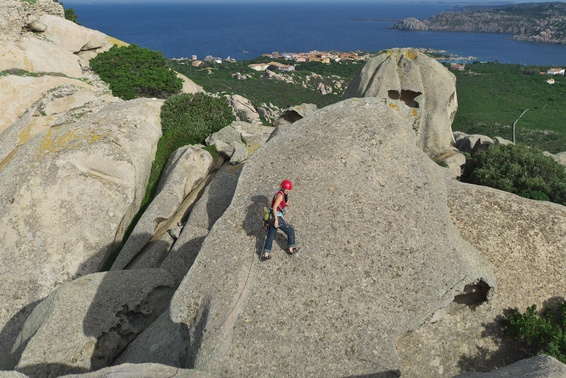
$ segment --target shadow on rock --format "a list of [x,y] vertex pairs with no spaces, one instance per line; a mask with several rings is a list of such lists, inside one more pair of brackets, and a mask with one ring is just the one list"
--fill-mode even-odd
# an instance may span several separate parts
[[[3,345],[8,345],[7,349],[11,354],[12,366],[7,366],[7,370],[16,370],[31,377],[41,377],[83,373],[100,369],[111,365],[113,361],[128,345],[140,333],[166,311],[175,289],[174,281],[169,273],[160,269],[141,269],[107,272],[80,272],[76,278],[58,287],[46,297],[19,311],[2,331]],[[109,245],[81,266],[102,268],[100,262],[108,255]]]
[[248,206],[246,216],[243,223],[243,228],[248,236],[252,236],[256,237],[255,250],[259,260],[261,258],[267,230],[263,227],[262,218],[264,212],[264,208],[270,205],[267,198],[262,195],[257,195],[250,198],[252,203]]
[[390,371],[386,371],[378,373],[374,373],[365,375],[359,375],[344,377],[347,378],[397,378],[401,376],[400,372],[396,370],[392,370]]
[[[511,309],[509,308],[504,310],[502,315],[496,317],[493,322],[481,324],[484,328],[482,333],[482,337],[491,339],[499,346],[496,352],[487,348],[477,347],[475,353],[462,356],[457,364],[462,372],[489,372],[506,366],[523,359],[537,355],[539,351],[534,349],[526,343],[512,338],[505,335],[504,328],[504,322],[507,318]],[[544,302],[541,312],[544,312],[555,307],[557,303],[565,301],[563,297],[553,297]],[[527,310],[526,309],[518,309],[522,314]]]
[[0,371],[6,370],[4,371],[14,370],[27,343],[23,343],[12,350],[12,346],[15,346],[16,339],[22,330],[23,327],[26,320],[33,311],[33,310],[41,301],[41,299],[30,304],[19,310],[17,314],[6,324],[0,333]]

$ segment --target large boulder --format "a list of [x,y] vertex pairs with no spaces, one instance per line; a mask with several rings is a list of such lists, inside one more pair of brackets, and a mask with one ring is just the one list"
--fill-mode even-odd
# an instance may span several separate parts
[[493,265],[497,281],[497,292],[492,296],[489,305],[476,308],[455,305],[446,317],[434,324],[429,324],[407,335],[398,345],[403,363],[402,371],[406,377],[451,377],[461,372],[484,372],[501,368],[528,356],[520,352],[513,341],[503,337],[500,321],[507,309],[516,308],[524,312],[529,305],[536,304],[539,309],[552,304],[566,293],[566,277],[561,266],[566,257],[564,245],[566,230],[566,207],[557,204],[526,199],[506,192],[486,187],[461,183],[453,180],[449,182],[448,203],[453,221],[464,238],[480,251],[483,256]]
[[95,370],[109,366],[112,361],[141,331],[155,320],[167,307],[174,290],[174,281],[164,270],[153,269],[137,271],[128,271],[97,273],[85,276],[64,285],[53,292],[36,307],[26,321],[22,330],[17,339],[12,351],[20,357],[16,370],[33,377],[52,377]]
[[238,180],[242,167],[241,165],[235,167],[225,163],[216,174],[214,174],[199,200],[192,209],[182,230],[172,249],[162,263],[160,267],[170,272],[179,284],[194,262],[199,252],[203,242],[212,227],[228,207],[231,202]]
[[[37,135],[24,144],[18,145],[3,158],[0,168],[0,211],[1,266],[0,301],[3,305],[0,311],[0,348],[9,347],[22,322],[37,301],[65,282],[82,275],[98,271],[110,253],[116,246],[137,210],[143,197],[157,143],[161,135],[160,114],[162,100],[139,99],[131,101],[114,103],[95,113],[85,116],[75,123],[57,125]],[[0,349],[0,369],[14,362],[4,360],[11,355]]]
[[200,86],[184,75],[180,74],[181,73],[176,73],[177,77],[182,79],[183,83],[182,92],[191,94],[196,93],[205,93],[204,89]]
[[37,0],[33,1],[11,0],[2,0],[0,3],[0,40],[18,40],[26,37],[30,34],[29,25],[43,15],[48,14],[60,17],[64,19],[64,10],[62,5],[58,2],[50,0]]
[[228,102],[231,107],[233,112],[239,120],[252,123],[261,124],[261,120],[257,111],[253,105],[250,100],[239,95],[228,95],[227,98]]
[[[201,197],[190,212],[189,216],[172,248],[163,261],[160,267],[171,274],[178,285],[190,269],[197,257],[203,242],[213,226],[230,204],[238,181],[242,166],[233,166],[225,163],[214,175]],[[171,319],[169,311],[167,311],[132,342],[117,359],[113,364],[153,362],[180,367],[187,366],[188,329],[186,325],[181,323],[174,323]]]
[[531,378],[561,378],[566,377],[566,365],[552,357],[544,355],[540,355],[522,360],[510,365],[492,372],[484,373],[464,373],[457,376],[454,378],[508,378],[512,377]]
[[2,59],[0,59],[0,72],[12,69],[17,69],[35,73],[45,73],[43,74],[56,73],[61,74],[73,78],[78,78],[82,77],[82,68],[80,62],[80,58],[66,49],[58,46],[46,41],[33,39],[13,42],[11,41],[0,42],[0,51],[2,51]]
[[157,194],[139,220],[112,266],[112,270],[119,270],[127,268],[141,268],[158,267],[174,242],[168,231],[175,227],[184,218],[188,208],[197,200],[213,167],[213,159],[210,153],[198,145],[181,147],[172,154],[163,170],[162,176],[157,189]]
[[[77,79],[53,76],[45,76],[35,77],[11,75],[0,76],[0,95],[5,101],[0,102],[0,133],[15,123],[37,102],[41,100],[30,114],[30,119],[23,127],[28,128],[31,134],[35,134],[35,130],[40,131],[51,125],[55,115],[63,113],[74,108],[80,108],[99,99],[111,102],[116,100],[99,92],[89,84]],[[51,105],[51,109],[46,111],[45,107]],[[40,118],[44,121],[39,123]],[[6,142],[5,137],[2,143]]]
[[361,72],[352,80],[343,98],[360,97],[376,97],[385,102],[389,99],[400,99],[403,106],[420,111],[422,117],[413,125],[417,140],[417,145],[430,156],[436,156],[449,151],[453,141],[451,126],[457,110],[456,78],[449,70],[434,59],[421,52],[411,49],[392,49],[378,56],[368,59]]
[[[231,205],[210,231],[196,261],[176,292],[170,308],[172,323],[184,325],[189,331],[187,366],[225,376],[280,375],[354,376],[374,374],[397,376],[401,367],[395,345],[400,336],[433,319],[438,319],[452,302],[479,304],[489,296],[494,283],[493,271],[472,246],[463,240],[450,219],[442,170],[411,142],[412,121],[399,111],[374,98],[348,100],[327,107],[292,125],[280,127],[277,135],[252,155],[242,172]],[[291,179],[294,183],[288,221],[295,225],[301,248],[301,257],[293,258],[275,248],[271,261],[262,264],[259,257],[265,235],[260,216],[282,178]]]
[[74,374],[66,375],[60,378],[107,378],[111,377],[130,378],[213,378],[215,377],[201,371],[188,369],[181,369],[165,365],[148,363],[142,363],[140,364],[124,364],[117,366],[110,367],[93,372],[81,374]]
[[315,104],[304,103],[304,104],[297,105],[284,110],[274,122],[274,126],[284,125],[293,123],[308,116],[313,113],[317,111],[317,105]]
[[81,51],[96,50],[102,48],[108,49],[112,46],[106,39],[106,35],[102,32],[84,27],[63,18],[47,14],[39,18],[38,22],[45,25],[45,31],[42,32],[42,36],[53,43],[73,53],[78,53]]

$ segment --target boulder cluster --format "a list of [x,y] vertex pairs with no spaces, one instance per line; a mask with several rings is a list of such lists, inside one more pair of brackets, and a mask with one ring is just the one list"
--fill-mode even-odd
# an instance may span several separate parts
[[[450,128],[457,106],[454,76],[437,62],[412,49],[395,49],[369,60],[341,102],[321,109],[303,103],[274,115],[275,127],[262,126],[251,104],[240,95],[228,98],[240,120],[210,136],[206,142],[220,153],[214,157],[201,145],[182,146],[169,157],[152,200],[141,212],[140,207],[161,133],[160,114],[163,99],[120,100],[88,69],[88,59],[112,45],[108,36],[64,21],[60,5],[50,0],[32,2],[8,0],[0,4],[0,49],[17,58],[0,60],[0,94],[9,100],[0,104],[0,377],[97,377],[120,376],[183,377],[374,376],[379,377],[534,376],[541,371],[562,375],[566,367],[555,359],[543,356],[525,360],[500,338],[497,321],[508,307],[523,308],[565,295],[566,281],[558,265],[566,256],[563,246],[566,227],[566,209],[559,205],[528,200],[493,189],[464,184],[455,180],[463,147],[483,142],[466,142]],[[271,261],[260,261],[265,234],[261,217],[283,178],[294,182],[287,219],[295,227],[301,251],[299,256],[287,256],[283,236],[277,236]],[[454,162],[448,170],[432,160],[439,158]],[[185,91],[203,91],[187,79]]]

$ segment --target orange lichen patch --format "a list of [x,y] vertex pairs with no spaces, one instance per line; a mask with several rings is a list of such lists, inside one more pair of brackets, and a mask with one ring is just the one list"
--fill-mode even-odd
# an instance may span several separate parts
[[399,107],[396,105],[392,103],[389,103],[388,106],[393,109],[397,111],[399,111]]
[[27,127],[22,130],[22,131],[19,135],[18,141],[18,145],[22,145],[28,142],[31,138],[31,127],[28,125]]
[[405,53],[406,58],[412,61],[417,58],[418,52],[414,50],[407,50],[406,55]]
[[76,130],[70,131],[61,135],[53,136],[53,131],[49,130],[46,134],[39,148],[41,153],[51,153],[59,151],[65,148],[73,148],[73,143],[78,148],[82,147],[84,143],[88,144],[92,144],[103,139],[106,135],[94,133],[87,135],[80,133]]
[[418,111],[415,109],[412,110],[412,115],[413,117],[417,117],[418,115]]
[[8,155],[1,161],[0,162],[0,171],[2,171],[7,164],[11,161],[16,152],[18,148],[18,146],[11,151],[9,155]]
[[116,45],[119,47],[129,46],[129,44],[116,38],[110,36],[106,36],[106,40],[111,43],[111,44]]
[[393,50],[388,50],[387,53],[388,56],[391,56],[393,54]]

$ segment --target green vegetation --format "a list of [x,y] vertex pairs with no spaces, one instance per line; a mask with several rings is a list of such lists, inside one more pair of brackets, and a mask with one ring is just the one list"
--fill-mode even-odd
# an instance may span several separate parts
[[499,136],[512,141],[512,125],[525,109],[529,109],[516,125],[516,142],[529,145],[553,153],[564,151],[566,144],[566,128],[563,123],[566,118],[566,108],[562,105],[566,91],[566,78],[557,75],[555,84],[548,84],[549,75],[539,75],[549,67],[525,66],[511,64],[478,63],[467,66],[465,71],[454,72],[457,78],[457,92],[459,107],[452,129],[472,134],[482,134],[492,137]]
[[[169,61],[172,68],[188,77],[207,91],[211,93],[238,94],[247,98],[257,107],[264,103],[270,103],[282,109],[303,103],[313,103],[322,107],[341,101],[341,94],[334,94],[323,95],[316,89],[319,84],[331,85],[335,78],[329,76],[334,75],[344,79],[347,84],[363,66],[363,63],[346,62],[326,64],[314,62],[300,64],[296,66],[297,71],[284,74],[292,76],[295,84],[285,82],[264,77],[264,72],[257,72],[248,67],[249,64],[276,61],[285,64],[291,64],[285,60],[274,60],[263,57],[248,61],[226,62],[221,64],[207,63],[201,68],[192,67],[189,61]],[[250,76],[244,80],[238,80],[231,76],[237,73]],[[313,73],[324,76],[321,78],[305,78]],[[308,81],[307,89],[299,84]]]
[[[566,117],[566,107],[561,105],[566,88],[566,79],[562,76],[553,77],[557,81],[552,85],[545,82],[550,76],[539,74],[547,71],[548,67],[476,62],[467,66],[465,71],[453,71],[457,78],[458,111],[452,129],[471,134],[481,134],[493,137],[497,136],[512,140],[512,125],[525,109],[529,109],[516,124],[516,143],[524,144],[554,153],[564,151],[566,144],[566,128],[563,121]],[[315,87],[320,83],[329,85],[337,75],[347,85],[361,69],[364,63],[345,62],[325,64],[318,62],[301,63],[296,65],[296,71],[292,73],[295,84],[288,83],[263,77],[263,72],[256,72],[247,66],[252,63],[268,62],[273,60],[265,57],[259,57],[250,61],[226,62],[221,64],[206,62],[203,68],[192,67],[189,61],[170,61],[171,67],[187,76],[210,93],[239,94],[247,98],[256,106],[265,103],[271,103],[283,109],[302,103],[314,103],[320,108],[341,100],[341,94],[322,95]],[[323,76],[319,79],[310,79],[306,88],[299,84],[306,81],[306,77],[313,73]],[[251,77],[245,80],[236,80],[231,74],[239,73]],[[290,64],[285,60],[277,60],[281,63]]]
[[149,97],[166,98],[180,91],[182,87],[182,81],[167,65],[167,60],[161,52],[151,50],[133,45],[123,47],[113,46],[109,51],[99,54],[90,61],[91,68],[109,85],[114,95],[123,99],[127,100],[139,97]]
[[510,338],[518,342],[515,346],[530,356],[541,354],[545,354],[553,357],[566,364],[566,303],[562,299],[553,307],[547,309],[540,314],[536,313],[536,305],[529,306],[523,314],[517,309],[512,309],[507,313],[503,323],[505,334]]
[[53,0],[54,2],[58,2],[64,9],[65,19],[74,22],[79,25],[81,24],[77,21],[77,16],[73,8],[65,8],[63,2],[61,2],[57,0]]
[[566,168],[558,163],[552,158],[544,155],[541,151],[522,145],[495,145],[484,151],[480,151],[473,155],[471,160],[465,165],[461,180],[465,182],[492,187],[532,199],[545,200],[566,205]]
[[[228,125],[235,120],[230,107],[225,98],[212,97],[201,93],[195,94],[180,94],[167,99],[161,109],[162,128],[163,134],[159,141],[146,189],[145,195],[141,203],[140,208],[125,233],[123,240],[126,240],[156,194],[161,173],[171,154],[179,148],[187,145],[204,143],[206,137]],[[112,252],[102,268],[103,272],[109,270],[121,250],[122,244]],[[219,159],[219,155],[213,146],[204,147],[212,155],[215,160]]]
[[161,114],[163,135],[159,141],[156,154],[142,207],[146,205],[155,194],[161,172],[170,155],[177,149],[186,145],[199,144],[204,144],[206,138],[213,133],[232,123],[235,119],[230,107],[225,98],[216,98],[200,93],[195,94],[180,94],[167,99],[161,109]]

